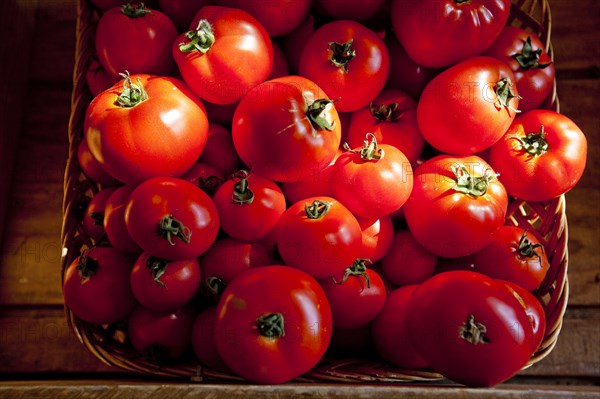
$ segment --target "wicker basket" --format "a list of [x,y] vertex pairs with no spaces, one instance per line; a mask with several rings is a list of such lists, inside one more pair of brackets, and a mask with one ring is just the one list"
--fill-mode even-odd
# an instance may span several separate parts
[[[69,123],[69,157],[65,171],[62,237],[62,244],[66,251],[62,261],[63,278],[66,267],[79,255],[82,248],[91,244],[81,229],[81,199],[97,191],[98,187],[82,173],[77,162],[77,146],[83,136],[83,122],[86,109],[92,98],[84,76],[94,55],[94,34],[99,14],[86,0],[78,0],[77,37],[71,115]],[[538,362],[550,353],[557,341],[567,304],[568,292],[567,265],[567,227],[565,211],[565,198],[562,196],[546,203],[529,202],[513,199],[509,206],[507,222],[528,229],[544,246],[551,265],[544,281],[537,292],[546,312],[547,328],[542,344],[524,368]],[[66,317],[71,329],[87,349],[104,362],[124,370],[159,377],[168,377],[198,381],[232,381],[241,379],[235,376],[208,369],[191,360],[185,363],[160,366],[147,360],[127,344],[126,329],[124,325],[94,326],[81,321],[67,308]],[[389,366],[381,361],[361,359],[339,359],[325,358],[312,370],[296,381],[321,382],[423,382],[443,379],[441,375],[428,371],[403,370]],[[552,58],[552,49],[550,40],[551,20],[548,0],[513,0],[509,23],[532,31],[538,34]],[[553,92],[546,102],[545,107],[558,111],[558,102],[555,83]]]

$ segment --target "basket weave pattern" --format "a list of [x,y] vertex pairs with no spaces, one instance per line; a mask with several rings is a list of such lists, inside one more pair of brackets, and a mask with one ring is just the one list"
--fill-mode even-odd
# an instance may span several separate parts
[[[94,45],[94,36],[99,14],[86,0],[78,0],[78,12],[76,36],[76,54],[73,78],[73,88],[68,135],[69,143],[69,152],[64,179],[63,223],[61,237],[63,246],[67,251],[62,260],[62,276],[70,263],[79,256],[80,250],[91,243],[81,230],[82,198],[98,191],[98,187],[83,174],[77,162],[77,147],[83,136],[83,122],[86,109],[92,97],[86,83],[85,74],[95,54]],[[537,294],[546,312],[547,329],[542,343],[525,368],[539,361],[548,355],[556,344],[567,304],[568,292],[567,265],[567,227],[564,196],[544,203],[530,202],[514,199],[509,204],[507,223],[525,228],[543,244],[550,263],[550,268]],[[231,381],[240,378],[205,368],[194,362],[159,366],[147,360],[127,344],[125,325],[95,326],[81,321],[69,309],[65,309],[69,326],[85,347],[103,362],[125,370],[154,376],[184,378],[194,380]],[[385,364],[381,361],[361,359],[332,359],[326,358],[312,370],[297,380],[313,382],[337,381],[342,382],[419,382],[442,379],[439,374],[428,371],[402,370]],[[513,0],[509,23],[529,30],[539,35],[552,58],[550,8],[547,0]],[[558,111],[559,107],[555,83],[553,92],[546,102],[545,107]]]

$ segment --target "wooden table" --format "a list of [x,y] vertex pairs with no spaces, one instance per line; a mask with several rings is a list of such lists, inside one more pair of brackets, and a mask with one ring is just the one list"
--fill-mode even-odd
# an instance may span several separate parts
[[74,55],[75,0],[14,0],[0,2],[0,159],[0,227],[3,225],[0,266],[0,380],[0,397],[74,396],[84,389],[89,396],[162,397],[235,397],[254,396],[277,397],[378,397],[399,396],[420,398],[505,397],[600,397],[600,190],[597,172],[600,168],[600,111],[597,98],[600,87],[600,0],[552,1],[553,21],[553,41],[558,72],[558,89],[562,112],[572,118],[587,134],[589,146],[587,171],[579,184],[568,196],[570,300],[557,346],[547,358],[494,389],[476,390],[438,384],[412,385],[315,385],[287,384],[275,387],[244,385],[211,385],[150,381],[103,365],[85,350],[69,331],[64,318],[60,280],[61,245],[60,240],[63,171],[67,154],[67,134]]

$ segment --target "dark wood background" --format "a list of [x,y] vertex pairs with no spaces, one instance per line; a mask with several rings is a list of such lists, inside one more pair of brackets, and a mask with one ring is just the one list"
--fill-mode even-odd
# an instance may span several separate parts
[[[69,331],[64,318],[60,280],[61,245],[60,241],[63,176],[67,150],[67,125],[69,116],[74,56],[76,8],[74,0],[5,0],[0,2],[0,226],[1,247],[0,268],[0,380],[11,380],[0,384],[0,394],[18,389],[31,393],[37,392],[27,380],[34,379],[49,392],[60,393],[63,387],[78,387],[81,379],[107,389],[119,385],[132,397],[138,391],[136,387],[123,388],[124,381],[134,381],[135,377],[121,375],[118,370],[105,366],[88,353]],[[520,395],[524,397],[548,396],[551,388],[573,395],[600,395],[600,190],[598,171],[600,167],[600,109],[598,105],[600,86],[600,0],[561,1],[550,0],[553,18],[552,37],[558,74],[558,90],[562,112],[574,120],[587,135],[589,147],[587,170],[578,186],[567,195],[567,210],[569,226],[569,262],[570,298],[558,344],[549,356],[495,390],[477,391],[479,397]],[[323,396],[343,392],[354,397],[392,395],[395,391],[385,387],[368,391],[344,387],[290,385],[267,391],[259,387],[251,392],[292,397],[300,393]],[[472,390],[452,390],[432,386],[403,388],[417,397],[467,397]],[[192,388],[175,384],[170,390],[180,396],[210,392],[239,396],[239,387]],[[147,393],[163,392],[146,382]]]

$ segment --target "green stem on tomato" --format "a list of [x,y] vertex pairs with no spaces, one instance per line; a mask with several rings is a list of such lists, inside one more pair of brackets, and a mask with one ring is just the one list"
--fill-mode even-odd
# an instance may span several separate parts
[[268,313],[264,314],[257,319],[257,324],[260,335],[270,338],[279,338],[285,336],[284,319],[283,314],[278,312],[274,313]]
[[159,229],[160,235],[166,239],[171,245],[175,245],[174,239],[177,238],[186,243],[190,242],[192,233],[190,229],[184,226],[182,222],[174,218],[173,215],[165,215],[160,222]]
[[248,185],[248,177],[249,175],[247,171],[241,170],[234,175],[234,180],[237,180],[233,187],[232,202],[241,205],[248,204],[252,203],[254,199],[254,194],[250,189]]
[[195,30],[191,30],[185,33],[185,37],[190,41],[187,43],[179,43],[179,51],[186,53],[197,51],[203,54],[207,52],[211,48],[215,41],[215,38],[212,26],[210,24],[206,19],[202,19]]
[[129,72],[126,71],[125,73],[120,73],[120,76],[124,79],[123,83],[123,87],[122,91],[117,98],[117,104],[121,107],[126,108],[130,108],[134,107],[149,98],[142,84],[140,79],[137,80],[137,84],[132,82]]
[[367,288],[370,288],[370,281],[369,277],[367,273],[367,263],[371,263],[370,259],[359,258],[354,261],[354,263],[346,269],[341,281],[337,282],[333,276],[331,278],[335,284],[342,284],[351,276],[363,277],[367,284]]

